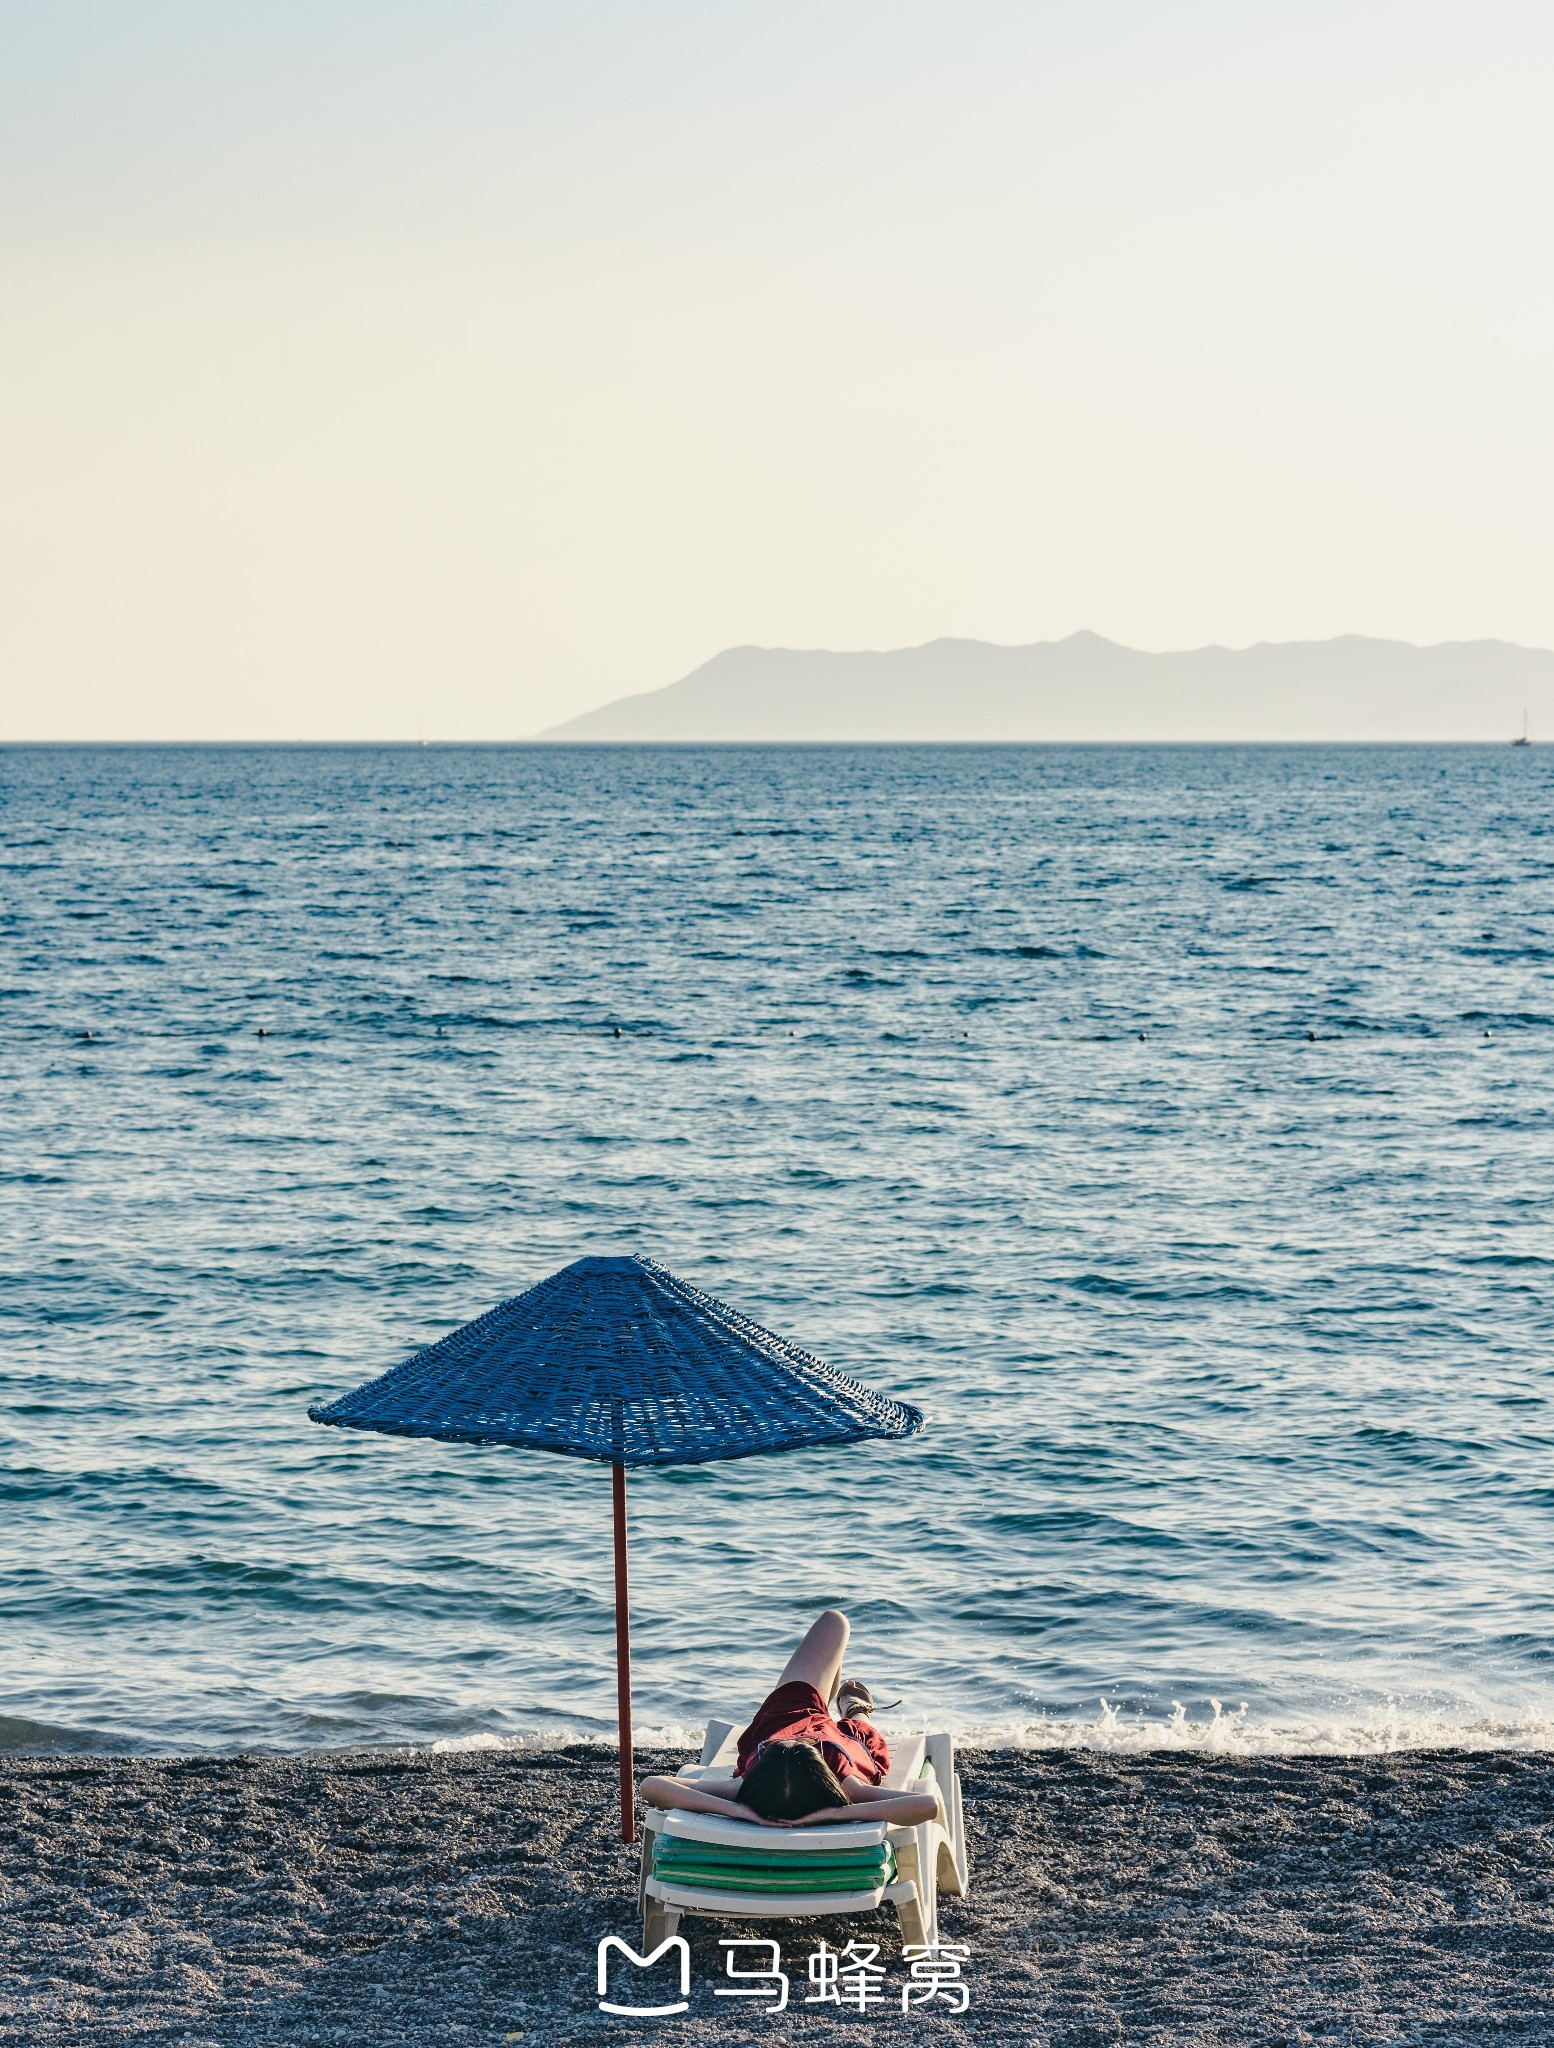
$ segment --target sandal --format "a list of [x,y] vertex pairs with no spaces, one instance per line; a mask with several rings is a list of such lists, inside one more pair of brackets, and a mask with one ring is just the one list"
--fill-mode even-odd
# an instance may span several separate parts
[[[876,1711],[876,1704],[869,1688],[862,1681],[845,1680],[840,1684],[836,1697],[837,1719],[868,1718]],[[889,1711],[903,1703],[899,1700],[883,1704],[878,1711]]]

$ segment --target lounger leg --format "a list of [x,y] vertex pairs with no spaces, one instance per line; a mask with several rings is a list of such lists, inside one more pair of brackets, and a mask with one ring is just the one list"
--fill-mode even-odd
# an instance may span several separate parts
[[922,1872],[919,1889],[923,1902],[923,1911],[928,1930],[927,1941],[935,1944],[939,1939],[937,1864],[933,1827],[925,1825],[920,1831],[919,1865]]
[[903,1945],[926,1946],[931,1938],[921,1899],[917,1894],[914,1880],[914,1897],[908,1900],[897,1900],[896,1908]]
[[681,1916],[680,1909],[665,1904],[650,1896],[645,1902],[643,1918],[643,1954],[650,1954],[660,1945],[676,1933]]
[[648,1828],[643,1831],[638,1884],[638,1904],[642,1914],[644,1934],[644,1953],[650,1953],[663,1941],[675,1933],[681,1916],[678,1908],[667,1906],[649,1893],[648,1883],[653,1867],[658,1836],[655,1830]]

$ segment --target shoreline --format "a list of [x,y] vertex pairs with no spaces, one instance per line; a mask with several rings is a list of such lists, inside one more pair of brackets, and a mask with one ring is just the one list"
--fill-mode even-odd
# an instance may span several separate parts
[[[1254,2044],[1547,2042],[1554,2024],[1554,1755],[1501,1750],[1286,1757],[1055,1750],[964,1752],[961,1761],[973,1862],[971,1898],[943,1906],[943,1939],[969,1943],[967,2014],[805,2011],[803,1962],[818,1938],[878,1942],[893,1985],[902,1979],[894,1914],[787,1924],[691,1921],[691,2011],[658,2024],[666,2041],[705,2044],[796,2038],[852,2048],[919,2041],[1075,2048],[1146,2042],[1168,2048],[1254,2048]],[[143,1759],[61,1754],[0,1758],[0,2041],[7,2048],[332,2048],[511,2042],[537,2048],[643,2039],[643,2025],[600,2015],[594,1978],[596,1943],[608,1933],[636,1941],[635,1860],[613,1829],[616,1751],[599,1744],[548,1749]],[[769,2019],[711,1995],[723,1967],[718,1935],[778,1932],[795,1979],[790,2010]],[[642,1750],[638,1773],[676,1768],[684,1753]]]
[[[1547,1703],[1466,1719],[1422,1707],[1404,1711],[1392,1701],[1348,1722],[1331,1715],[1248,1718],[1245,1706],[1227,1710],[1212,1700],[1206,1719],[1178,1706],[1171,1716],[1118,1708],[1103,1699],[1097,1714],[1049,1712],[1030,1720],[1004,1723],[974,1722],[941,1710],[880,1719],[881,1730],[891,1742],[923,1726],[949,1730],[957,1746],[994,1755],[1026,1756],[1066,1752],[1124,1756],[1214,1756],[1236,1761],[1375,1758],[1409,1755],[1472,1754],[1554,1755],[1554,1718]],[[615,1748],[614,1729],[570,1723],[511,1732],[479,1730],[463,1734],[382,1735],[199,1743],[128,1734],[122,1729],[52,1723],[0,1711],[0,1768],[12,1761],[80,1757],[122,1762],[222,1761],[240,1757],[327,1761],[367,1758],[541,1753]],[[700,1743],[704,1720],[639,1726],[637,1752],[675,1752]],[[709,1707],[733,1720],[749,1713],[746,1701]]]

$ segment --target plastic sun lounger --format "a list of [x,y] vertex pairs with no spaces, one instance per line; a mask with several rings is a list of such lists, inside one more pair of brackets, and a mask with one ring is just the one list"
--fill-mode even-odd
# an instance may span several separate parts
[[[903,1943],[927,1946],[938,1939],[938,1895],[964,1896],[970,1884],[961,1792],[950,1735],[908,1736],[894,1744],[893,1766],[884,1782],[892,1791],[909,1792],[939,1783],[949,1825],[929,1822],[910,1827],[865,1820],[806,1829],[775,1829],[718,1815],[650,1809],[645,1813],[639,1891],[646,1954],[676,1932],[682,1913],[735,1917],[796,1917],[862,1913],[890,1903],[897,1910]],[[681,1767],[681,1779],[729,1775],[735,1759],[738,1723],[710,1721],[699,1764]]]

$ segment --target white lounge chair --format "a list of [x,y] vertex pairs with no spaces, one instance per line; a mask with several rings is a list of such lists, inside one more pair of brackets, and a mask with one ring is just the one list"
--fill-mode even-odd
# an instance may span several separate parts
[[[925,1945],[938,1940],[938,1895],[964,1896],[970,1877],[960,1787],[950,1736],[903,1737],[893,1745],[893,1764],[884,1784],[893,1791],[912,1792],[938,1782],[948,1824],[893,1825],[868,1819],[807,1829],[775,1829],[718,1815],[648,1808],[645,1815],[639,1888],[646,1954],[676,1932],[682,1913],[737,1917],[802,1917],[865,1912],[888,1902],[897,1910],[903,1943]],[[740,1723],[710,1721],[699,1764],[681,1767],[680,1778],[726,1777],[732,1772]]]

